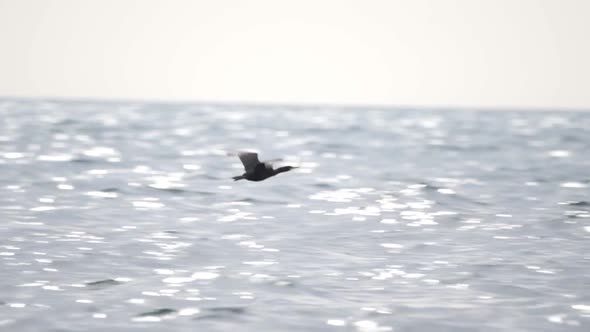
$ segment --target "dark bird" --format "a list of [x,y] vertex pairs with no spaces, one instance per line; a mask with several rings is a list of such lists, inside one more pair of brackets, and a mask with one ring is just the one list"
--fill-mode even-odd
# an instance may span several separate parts
[[272,162],[278,160],[272,160],[264,162],[260,162],[258,158],[258,154],[251,152],[240,152],[237,154],[240,159],[244,167],[245,171],[243,175],[233,177],[234,181],[244,179],[252,181],[261,181],[278,174],[284,172],[285,172],[298,167],[290,166],[286,166],[280,167],[276,169],[273,168]]

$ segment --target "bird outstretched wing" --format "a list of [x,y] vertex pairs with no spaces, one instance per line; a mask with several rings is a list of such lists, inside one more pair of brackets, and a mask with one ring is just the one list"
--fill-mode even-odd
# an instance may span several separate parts
[[256,166],[260,163],[257,153],[251,152],[239,152],[238,155],[244,167],[246,172],[251,171],[249,170],[254,170]]
[[265,161],[264,163],[268,163],[271,164],[283,161],[283,159],[281,158],[277,158],[279,159],[273,159]]

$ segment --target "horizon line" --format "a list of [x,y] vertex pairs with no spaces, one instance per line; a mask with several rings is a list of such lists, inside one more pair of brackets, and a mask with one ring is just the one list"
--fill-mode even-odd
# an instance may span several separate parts
[[50,96],[20,96],[0,95],[0,101],[5,100],[34,101],[63,102],[87,102],[120,103],[160,104],[181,105],[226,106],[264,107],[266,108],[279,107],[302,108],[314,108],[327,109],[331,108],[350,109],[356,109],[363,108],[371,110],[384,109],[428,110],[455,111],[496,111],[500,112],[511,111],[540,112],[589,112],[590,108],[578,107],[550,107],[528,106],[490,106],[458,105],[401,104],[369,103],[347,103],[325,102],[301,102],[255,101],[243,101],[233,100],[227,101],[183,98],[183,99],[146,98],[110,97]]

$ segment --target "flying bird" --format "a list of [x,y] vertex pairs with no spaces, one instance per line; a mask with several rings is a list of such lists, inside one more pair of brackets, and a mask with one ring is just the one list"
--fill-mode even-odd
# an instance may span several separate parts
[[289,171],[298,167],[290,166],[285,166],[277,168],[278,169],[273,168],[272,162],[279,160],[272,160],[264,162],[260,162],[258,158],[258,154],[253,152],[240,152],[237,154],[240,159],[245,169],[245,173],[239,176],[233,176],[234,181],[245,179],[251,181],[261,181],[276,175],[280,173]]

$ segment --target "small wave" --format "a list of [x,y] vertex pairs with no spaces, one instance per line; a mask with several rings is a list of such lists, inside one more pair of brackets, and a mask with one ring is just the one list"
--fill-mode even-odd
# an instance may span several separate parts
[[244,315],[247,311],[244,307],[237,307],[230,306],[226,307],[219,307],[205,308],[202,314],[194,319],[208,319],[227,318],[237,316]]
[[166,308],[162,308],[160,309],[159,309],[151,311],[138,314],[137,317],[157,316],[164,316],[173,314],[177,312],[175,309]]
[[121,283],[123,282],[112,279],[106,279],[102,280],[86,283],[86,285],[89,289],[96,290],[102,289],[119,285],[123,284]]
[[590,202],[584,201],[566,201],[568,202],[558,203],[562,205],[575,206],[585,207],[590,206]]
[[178,188],[174,188],[170,187],[169,188],[157,187],[149,185],[148,187],[156,190],[161,191],[167,192],[175,194],[181,194],[189,192],[190,191]]
[[101,160],[81,157],[75,157],[71,159],[70,162],[74,163],[87,164],[99,162]]
[[121,192],[121,190],[117,188],[110,187],[108,188],[102,189],[99,191],[106,192]]

